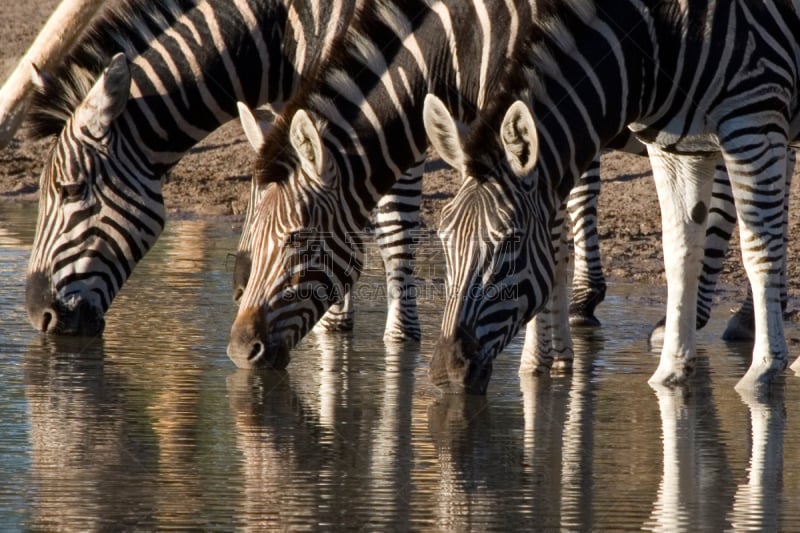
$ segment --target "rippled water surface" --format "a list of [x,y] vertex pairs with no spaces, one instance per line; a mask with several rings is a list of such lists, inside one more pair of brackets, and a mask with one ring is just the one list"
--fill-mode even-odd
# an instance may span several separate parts
[[[789,376],[766,398],[741,397],[733,389],[746,364],[741,349],[718,341],[727,309],[719,308],[699,340],[709,367],[703,378],[684,388],[655,391],[645,383],[658,362],[644,343],[650,324],[661,315],[663,287],[614,285],[599,314],[604,328],[576,333],[577,364],[572,376],[521,379],[515,373],[522,342],[516,341],[498,360],[487,397],[440,397],[424,374],[443,306],[438,296],[441,268],[435,253],[428,253],[420,268],[431,288],[422,292],[423,345],[383,344],[382,273],[371,269],[359,290],[355,331],[348,335],[311,335],[294,352],[288,371],[255,373],[236,370],[224,354],[233,313],[230,279],[237,234],[225,223],[173,220],[156,248],[143,261],[112,307],[103,339],[56,342],[42,337],[28,324],[24,308],[24,273],[32,237],[33,211],[3,207],[0,222],[0,528],[14,530],[200,529],[383,530],[661,530],[800,529],[800,378]],[[789,339],[798,337],[797,327],[788,325]]]

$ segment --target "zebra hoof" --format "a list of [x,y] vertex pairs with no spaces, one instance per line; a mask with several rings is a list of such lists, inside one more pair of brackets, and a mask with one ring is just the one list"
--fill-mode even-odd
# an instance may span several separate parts
[[564,375],[568,374],[572,372],[574,359],[572,358],[558,358],[553,361],[550,371],[551,375]]
[[314,331],[323,332],[348,332],[354,329],[353,317],[344,317],[328,318],[326,314],[314,327]]
[[527,376],[539,376],[546,375],[550,373],[550,367],[543,364],[528,363],[523,361],[520,366],[518,370],[518,374],[520,377]]
[[787,363],[787,359],[774,359],[766,362],[762,360],[761,363],[755,362],[758,358],[754,357],[754,362],[740,381],[736,384],[735,389],[740,392],[753,391],[758,391],[772,383],[786,369]]
[[571,327],[594,328],[599,327],[603,324],[593,315],[570,314],[569,319],[569,323]]
[[409,328],[401,330],[386,330],[383,337],[384,342],[396,343],[397,342],[418,342],[421,338],[421,333],[419,327],[414,328]]
[[677,386],[685,383],[694,371],[694,364],[690,361],[680,362],[679,360],[675,360],[665,363],[663,357],[656,371],[647,382],[653,387],[664,386]]

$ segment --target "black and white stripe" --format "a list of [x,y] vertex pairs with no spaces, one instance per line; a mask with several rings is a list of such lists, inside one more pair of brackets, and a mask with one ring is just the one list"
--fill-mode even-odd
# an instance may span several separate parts
[[41,89],[33,104],[29,124],[34,137],[54,136],[54,147],[42,173],[39,221],[29,267],[26,297],[30,320],[41,331],[64,334],[97,334],[103,330],[104,314],[135,266],[159,236],[164,226],[163,176],[192,147],[212,131],[236,115],[236,102],[279,105],[296,91],[302,76],[327,54],[334,35],[347,25],[359,2],[306,0],[128,0],[112,4],[56,72],[41,74]]
[[[552,0],[538,12],[545,22],[532,33],[531,44],[516,57],[495,99],[463,142],[451,133],[445,104],[432,102],[429,134],[442,155],[457,164],[466,178],[460,193],[443,214],[441,232],[453,258],[448,264],[449,297],[440,340],[431,368],[444,368],[443,382],[483,392],[491,375],[491,362],[522,325],[546,305],[565,251],[546,231],[576,180],[602,146],[628,126],[647,144],[661,204],[668,287],[668,307],[661,361],[651,381],[658,384],[680,382],[691,372],[695,359],[696,300],[702,247],[716,162],[721,152],[728,171],[740,227],[743,258],[753,292],[756,332],[752,366],[738,385],[747,389],[768,382],[786,366],[788,354],[782,328],[780,279],[785,255],[785,198],[788,143],[796,141],[797,95],[800,18],[791,6],[778,2],[751,3],[740,0],[692,3],[640,0],[611,1]],[[484,294],[493,283],[514,294],[514,299],[469,298],[467,293]],[[465,259],[465,249],[487,240],[479,260]]]
[[362,252],[357,235],[380,199],[406,169],[423,161],[426,145],[421,113],[425,94],[431,90],[445,99],[463,121],[471,120],[479,108],[489,101],[495,77],[534,17],[529,0],[452,0],[434,3],[417,0],[378,0],[369,3],[337,43],[333,54],[294,99],[288,102],[271,131],[267,134],[254,179],[275,192],[266,192],[255,216],[254,231],[260,231],[260,240],[253,248],[251,280],[241,298],[239,313],[232,329],[228,355],[240,366],[287,364],[289,350],[310,330],[330,305],[340,300],[358,278]]
[[[596,327],[601,325],[594,312],[605,296],[606,284],[603,271],[598,230],[598,206],[601,187],[599,160],[594,160],[580,178],[567,199],[567,209],[572,236],[573,262],[569,312],[570,326]],[[702,268],[698,288],[697,315],[697,329],[703,328],[709,320],[714,296],[736,220],[736,212],[728,176],[724,165],[721,161],[716,168],[710,203]],[[751,294],[747,296],[730,319],[722,336],[726,341],[752,341],[754,333],[754,319]],[[665,319],[661,319],[654,327],[649,338],[651,345],[662,345]],[[795,162],[795,151],[790,149],[787,173],[787,195]],[[781,277],[781,300],[784,311],[787,304],[787,289],[785,267]],[[646,148],[638,142],[622,148],[625,152],[646,155]]]

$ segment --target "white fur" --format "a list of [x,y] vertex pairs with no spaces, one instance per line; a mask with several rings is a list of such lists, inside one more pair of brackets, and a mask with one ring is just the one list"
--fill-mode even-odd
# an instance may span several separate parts
[[465,160],[458,126],[442,101],[432,94],[428,94],[425,99],[423,110],[423,121],[426,133],[433,147],[442,159],[449,165],[463,174]]
[[525,177],[535,168],[539,152],[538,137],[533,117],[526,104],[519,100],[510,106],[503,120],[500,133],[505,150],[507,160],[518,177]]
[[258,152],[263,145],[266,134],[271,128],[271,122],[262,114],[257,114],[252,110],[243,102],[237,102],[237,106],[239,114],[239,119],[246,137],[253,149]]
[[74,123],[77,128],[86,131],[95,139],[102,139],[107,134],[112,122],[123,110],[127,102],[130,90],[131,80],[130,72],[127,60],[124,54],[119,53],[114,56],[106,69],[89,92],[84,100],[75,112]]
[[321,137],[317,128],[306,111],[301,109],[296,112],[292,119],[290,127],[290,141],[292,146],[300,158],[307,171],[317,177],[323,178],[324,162],[324,155]]

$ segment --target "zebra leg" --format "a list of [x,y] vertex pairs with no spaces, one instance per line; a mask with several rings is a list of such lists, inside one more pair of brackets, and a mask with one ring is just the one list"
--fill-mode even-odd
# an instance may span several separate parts
[[[729,320],[722,337],[725,341],[753,341],[755,332],[755,320],[753,308],[752,291],[748,288],[747,297],[740,307]],[[784,207],[783,238],[785,246],[788,247],[788,216],[791,181],[795,166],[796,154],[794,150],[790,150],[787,156],[786,189],[784,195]],[[785,259],[781,269],[781,278],[780,283],[782,312],[785,312],[788,302],[786,264]],[[731,201],[731,209],[735,209]]]
[[721,127],[720,137],[729,143],[722,148],[731,183],[739,222],[741,250],[753,297],[755,334],[751,366],[737,385],[737,389],[749,390],[768,383],[787,366],[788,351],[784,335],[781,305],[781,272],[785,265],[785,205],[787,160],[786,137],[772,129],[759,136],[749,135],[744,138],[738,131],[740,123],[734,121]]
[[416,298],[417,288],[414,273],[416,247],[418,243],[420,224],[420,209],[424,160],[418,162],[397,181],[389,193],[380,200],[376,209],[375,222],[375,237],[381,253],[386,274],[388,309],[384,336],[384,340],[420,340],[420,330]]
[[550,297],[546,305],[526,326],[526,334],[519,371],[520,375],[544,373],[548,371],[569,372],[573,368],[574,354],[570,330],[568,296],[568,273],[569,251],[566,238],[567,232],[564,206],[562,206],[553,225],[551,236],[554,247],[555,268],[553,285]]
[[574,326],[597,327],[601,325],[594,313],[595,307],[605,299],[606,284],[602,269],[597,224],[597,208],[600,191],[600,164],[599,157],[594,160],[589,168],[582,176],[568,197],[567,208],[573,233],[574,259],[571,300],[569,306],[569,323]]
[[658,368],[650,379],[652,384],[673,384],[683,382],[693,370],[696,353],[695,331],[697,308],[697,290],[703,252],[703,241],[713,179],[715,158],[701,155],[695,156],[678,155],[663,151],[652,145],[648,147],[661,210],[662,224],[663,251],[668,288],[665,336]]
[[353,329],[354,325],[353,317],[354,311],[352,297],[352,292],[348,291],[344,295],[342,303],[333,303],[313,328],[314,331],[349,331]]
[[[716,166],[705,236],[705,241],[702,268],[699,280],[697,300],[697,313],[696,326],[698,330],[705,326],[710,316],[712,301],[718,279],[723,267],[731,236],[736,223],[736,215],[730,183],[724,164],[721,159]],[[665,318],[661,318],[650,332],[649,341],[651,346],[663,346]]]

